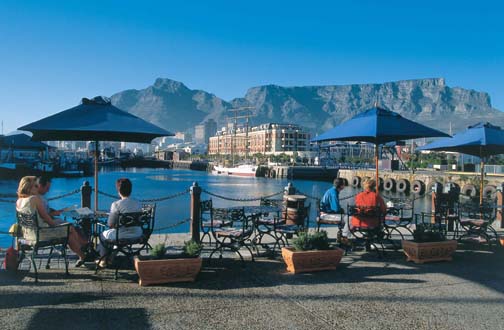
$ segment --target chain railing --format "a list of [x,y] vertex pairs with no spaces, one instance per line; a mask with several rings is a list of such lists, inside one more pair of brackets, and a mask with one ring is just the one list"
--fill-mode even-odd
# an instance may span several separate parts
[[[189,193],[191,189],[186,189],[186,190],[167,196],[158,198],[146,199],[142,199],[138,200],[139,202],[146,203],[159,202],[179,197]],[[98,191],[98,193],[104,196],[115,199],[118,199],[118,197],[119,196],[106,193],[107,192]]]
[[166,230],[171,229],[186,223],[190,222],[192,220],[189,218],[177,222],[168,226],[163,227],[154,229],[153,232],[160,232]]
[[79,193],[82,190],[79,188],[70,192],[57,196],[49,198],[46,200],[50,201],[63,198]]
[[[63,198],[76,194],[80,192],[80,188],[79,188],[77,189],[76,189],[67,193],[53,197],[46,199],[49,201],[51,201]],[[15,200],[8,199],[2,198],[0,198],[0,202],[9,203],[14,203],[17,201]],[[6,194],[0,196],[11,197],[15,197],[15,195],[11,195]]]
[[258,197],[246,198],[236,198],[228,197],[216,194],[202,188],[202,192],[214,197],[222,199],[231,201],[248,202],[255,201],[259,201],[262,199],[266,199],[279,195],[283,194],[284,192],[283,190],[272,194]]

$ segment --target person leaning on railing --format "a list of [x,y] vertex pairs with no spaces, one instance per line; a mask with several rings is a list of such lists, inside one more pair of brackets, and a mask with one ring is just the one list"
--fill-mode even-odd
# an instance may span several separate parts
[[376,187],[376,181],[373,179],[369,179],[364,182],[364,191],[356,195],[355,200],[356,213],[352,216],[351,223],[352,228],[358,227],[359,228],[375,228],[379,226],[381,220],[386,212],[386,205],[382,197],[376,193],[375,189]]
[[[60,219],[54,219],[47,213],[46,205],[39,196],[37,178],[34,176],[25,176],[20,180],[17,192],[18,198],[16,202],[16,211],[27,214],[32,214],[36,212],[39,227],[55,227],[65,222]],[[72,251],[76,253],[79,257],[75,265],[76,267],[80,267],[87,260],[85,252],[87,249],[87,240],[79,234],[72,224],[70,230],[68,240],[68,245]],[[67,235],[67,228],[55,228],[55,230],[50,232],[44,232],[38,240],[48,240],[61,237]],[[36,233],[26,229],[23,233],[23,238],[30,240],[34,240]]]

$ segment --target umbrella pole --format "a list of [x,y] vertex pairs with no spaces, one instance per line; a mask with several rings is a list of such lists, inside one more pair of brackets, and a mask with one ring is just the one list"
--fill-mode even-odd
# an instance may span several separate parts
[[484,166],[485,162],[484,162],[483,158],[481,158],[480,165],[480,208],[483,204],[483,195],[484,177]]
[[375,163],[376,187],[376,193],[379,194],[379,178],[378,161],[378,144],[375,144]]
[[99,153],[98,148],[99,146],[98,141],[95,141],[95,148],[94,167],[94,184],[95,188],[94,203],[94,210],[97,211],[98,209],[98,161]]

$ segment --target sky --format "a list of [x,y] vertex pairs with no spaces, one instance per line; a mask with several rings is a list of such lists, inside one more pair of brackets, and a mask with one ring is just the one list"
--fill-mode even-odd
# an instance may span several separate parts
[[21,126],[79,104],[82,97],[107,96],[128,89],[143,89],[153,84],[157,77],[174,79],[193,89],[202,89],[226,100],[244,96],[248,88],[268,84],[284,86],[337,85],[386,82],[399,80],[444,77],[449,87],[460,87],[489,93],[494,108],[504,111],[504,5],[499,1],[385,1],[317,1],[278,0],[186,1],[73,0],[57,1],[1,0],[0,5],[0,114],[4,135]]

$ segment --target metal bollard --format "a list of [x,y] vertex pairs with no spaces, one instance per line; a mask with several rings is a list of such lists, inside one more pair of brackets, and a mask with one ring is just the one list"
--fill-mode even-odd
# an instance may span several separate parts
[[92,188],[89,183],[88,181],[84,181],[82,186],[81,189],[81,207],[86,207],[91,208],[91,198]]
[[201,214],[200,210],[201,192],[202,191],[197,182],[194,182],[190,189],[191,198],[190,213],[191,222],[190,225],[190,229],[191,237],[195,242],[200,243],[200,220]]

